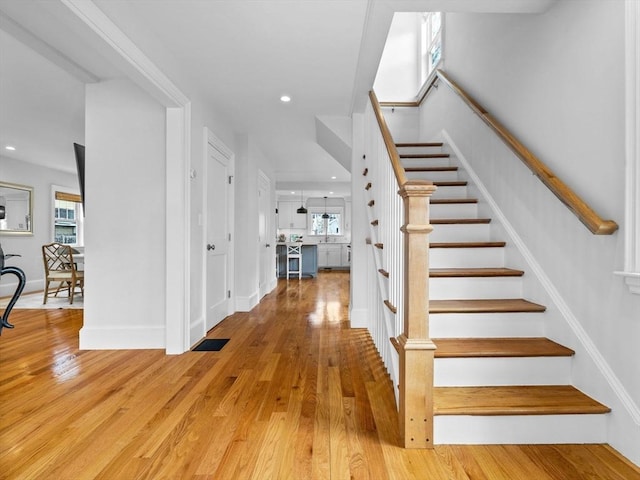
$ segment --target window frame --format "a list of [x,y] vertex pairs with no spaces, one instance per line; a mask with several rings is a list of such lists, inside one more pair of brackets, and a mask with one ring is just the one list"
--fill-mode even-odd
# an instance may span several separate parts
[[[344,235],[344,226],[345,222],[344,215],[344,207],[340,206],[327,206],[327,208],[321,207],[312,207],[308,208],[307,226],[308,224],[307,234],[312,237],[322,237],[324,236],[335,237]],[[326,232],[324,233],[315,233],[313,226],[313,215],[321,215],[325,213],[338,216],[338,233],[332,233]],[[325,229],[328,222],[326,219],[325,224]]]
[[[51,185],[51,207],[50,211],[51,229],[50,235],[51,241],[56,241],[56,226],[71,226],[76,228],[75,234],[76,240],[74,243],[64,242],[60,242],[76,247],[84,245],[84,219],[83,206],[80,197],[79,189],[57,185]],[[75,218],[68,219],[68,208],[65,207],[67,218],[58,215],[61,209],[55,205],[57,201],[67,201],[77,204],[73,210]],[[60,196],[64,198],[57,198]]]

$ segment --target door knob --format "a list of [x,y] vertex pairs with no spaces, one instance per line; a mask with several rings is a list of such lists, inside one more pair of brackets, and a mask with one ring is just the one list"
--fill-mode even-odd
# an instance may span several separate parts
[[213,244],[207,244],[207,250],[210,251],[215,250],[215,245]]
[[266,248],[270,248],[270,244],[266,244]]

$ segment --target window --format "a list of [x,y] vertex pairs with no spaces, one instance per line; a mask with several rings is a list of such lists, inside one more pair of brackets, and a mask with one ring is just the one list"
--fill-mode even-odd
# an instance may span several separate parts
[[423,84],[435,69],[442,58],[442,17],[441,12],[427,12],[422,14],[421,19],[421,54],[420,58],[421,68],[421,76],[420,83]]
[[310,235],[343,235],[341,223],[342,217],[342,213],[331,213],[327,212],[328,218],[323,218],[324,212],[320,213],[310,213],[311,223]]
[[79,195],[61,190],[62,187],[54,187],[53,198],[54,208],[53,237],[53,241],[73,245],[81,245],[83,241],[82,203]]

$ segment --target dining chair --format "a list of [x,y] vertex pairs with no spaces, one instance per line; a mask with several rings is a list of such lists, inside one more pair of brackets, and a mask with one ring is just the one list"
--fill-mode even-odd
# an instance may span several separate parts
[[45,280],[44,301],[45,305],[50,294],[50,284],[58,281],[58,286],[53,295],[56,296],[61,289],[66,288],[69,298],[69,303],[73,304],[76,287],[80,287],[83,296],[84,294],[84,271],[79,271],[74,261],[72,248],[68,245],[55,242],[54,243],[43,245],[42,249],[45,272]]

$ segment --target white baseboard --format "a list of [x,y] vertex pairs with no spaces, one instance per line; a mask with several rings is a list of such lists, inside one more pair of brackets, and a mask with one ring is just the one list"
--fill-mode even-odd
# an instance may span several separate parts
[[247,312],[253,309],[259,302],[259,292],[255,292],[251,295],[247,296],[236,296],[236,307],[237,311]]
[[[191,346],[195,345],[198,342],[203,338],[203,333],[205,333],[205,324],[204,317],[202,316],[190,324],[189,333],[189,342]],[[195,339],[195,341],[192,340]]]
[[[17,280],[11,281],[17,277],[7,275],[3,277],[3,280],[10,279],[7,283],[0,285],[0,297],[9,297],[13,295],[18,284]],[[23,294],[32,293],[34,292],[43,291],[44,287],[43,279],[28,280],[22,293]]]
[[79,349],[84,350],[127,349],[165,349],[166,343],[164,327],[154,327],[148,326],[114,327],[105,327],[93,328],[85,326],[79,331]]
[[369,314],[368,310],[364,308],[358,309],[350,309],[350,324],[351,328],[369,328],[369,324],[368,317],[369,319]]

